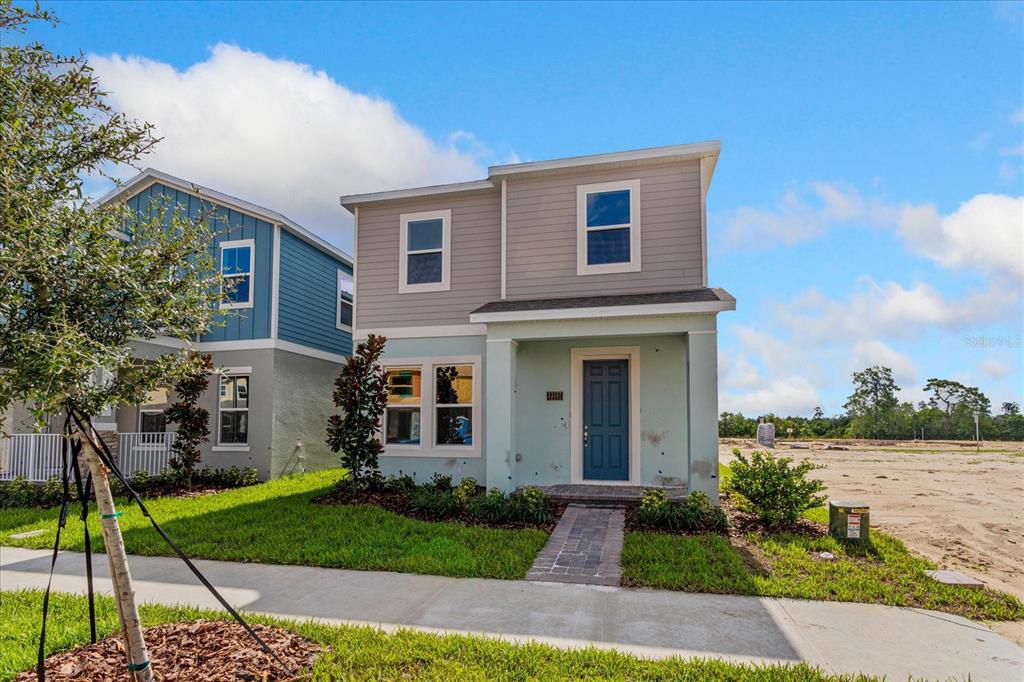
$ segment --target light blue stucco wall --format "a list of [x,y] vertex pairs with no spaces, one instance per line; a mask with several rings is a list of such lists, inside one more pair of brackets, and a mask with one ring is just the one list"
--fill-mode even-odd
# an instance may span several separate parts
[[[686,337],[682,334],[667,335],[606,337],[541,341],[520,341],[518,346],[517,371],[516,449],[521,458],[516,467],[518,485],[570,483],[570,406],[573,389],[571,378],[571,348],[606,346],[638,346],[640,351],[640,475],[642,484],[687,484],[688,457]],[[563,391],[564,399],[560,401],[546,401],[547,391]]]
[[253,288],[253,307],[236,309],[217,316],[221,322],[202,337],[201,341],[225,341],[269,338],[271,334],[271,320],[273,261],[273,225],[250,215],[203,200],[198,196],[156,182],[126,200],[129,207],[143,214],[159,201],[170,207],[177,207],[191,218],[205,216],[207,223],[215,233],[211,253],[218,268],[220,256],[218,245],[223,241],[247,239],[254,239]]
[[[427,481],[436,472],[452,475],[455,483],[465,477],[475,478],[481,485],[486,481],[484,457],[460,457],[445,453],[439,456],[429,456],[429,450],[424,450],[424,455],[415,456],[383,454],[379,459],[380,469],[384,475],[411,474],[420,482]],[[486,343],[483,336],[461,336],[412,339],[393,339],[387,341],[382,361],[386,364],[389,360],[419,358],[442,358],[448,356],[481,356],[480,395],[475,399],[479,401],[479,408],[483,407],[483,399],[486,389],[483,364]],[[474,438],[483,443],[486,424],[479,418],[474,433]],[[428,378],[424,377],[424,391],[428,390]],[[478,408],[478,414],[482,416],[483,410]]]
[[352,351],[351,332],[339,330],[336,323],[338,269],[352,275],[352,268],[287,231],[282,229],[280,239],[280,260],[278,338],[284,340],[342,355],[350,355]]

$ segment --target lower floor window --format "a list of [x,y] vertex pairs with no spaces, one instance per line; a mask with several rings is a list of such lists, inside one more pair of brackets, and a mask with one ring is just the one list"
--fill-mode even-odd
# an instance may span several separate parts
[[464,447],[470,450],[474,449],[475,425],[477,406],[475,402],[478,358],[458,358],[453,362],[443,363],[444,357],[434,361],[428,360],[418,361],[415,366],[400,366],[386,367],[387,387],[388,396],[382,435],[385,444],[391,446],[410,446],[415,449]]
[[161,433],[166,431],[166,418],[163,410],[143,410],[140,414],[140,431],[143,433]]
[[221,376],[219,390],[219,444],[244,445],[248,443],[249,376]]

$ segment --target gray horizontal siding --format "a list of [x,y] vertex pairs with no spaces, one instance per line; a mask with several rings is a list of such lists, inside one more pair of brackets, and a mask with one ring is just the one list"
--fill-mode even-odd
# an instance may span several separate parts
[[342,355],[350,355],[352,350],[351,333],[336,328],[338,269],[351,273],[351,269],[336,259],[295,236],[285,229],[281,229],[280,258],[278,339]]
[[[508,180],[507,189],[507,299],[551,298],[589,295],[641,293],[702,287],[703,281],[700,174],[699,161],[690,161],[633,168],[559,174]],[[641,272],[577,276],[576,190],[578,185],[616,181],[637,180],[640,184],[641,240]]]
[[[500,222],[500,192],[493,190],[445,196],[421,198],[360,207],[357,240],[356,327],[362,329],[371,328],[467,324],[469,312],[486,303],[500,298],[501,239]],[[447,209],[452,210],[451,243],[451,286],[449,291],[399,294],[398,289],[400,240],[400,214]]]

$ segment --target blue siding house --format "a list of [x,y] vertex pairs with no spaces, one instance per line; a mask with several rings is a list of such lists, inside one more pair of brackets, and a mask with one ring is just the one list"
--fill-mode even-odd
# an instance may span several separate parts
[[[149,168],[99,201],[121,201],[142,214],[157,207],[204,219],[214,232],[211,254],[231,286],[220,305],[217,325],[190,345],[198,351],[210,353],[218,370],[202,403],[210,412],[211,437],[203,452],[202,465],[220,468],[233,465],[255,467],[265,479],[300,470],[338,466],[338,458],[325,445],[325,425],[333,410],[332,397],[334,382],[346,357],[352,353],[353,258],[281,214],[249,202]],[[153,448],[170,426],[164,422],[162,411],[175,398],[169,390],[153,392],[142,405],[116,407],[109,415],[97,418],[100,429],[117,432],[120,449]],[[142,362],[182,346],[177,339],[136,340],[132,349]]]

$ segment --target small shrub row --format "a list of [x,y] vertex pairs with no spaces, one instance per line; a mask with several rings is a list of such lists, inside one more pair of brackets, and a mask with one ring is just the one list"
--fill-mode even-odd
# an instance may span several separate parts
[[805,460],[794,465],[792,458],[786,457],[777,458],[768,452],[756,451],[751,454],[749,459],[737,448],[732,451],[736,458],[731,467],[730,488],[738,507],[756,515],[762,524],[771,529],[796,522],[804,511],[822,505],[826,500],[824,483],[819,480],[806,478],[809,473],[825,466]]
[[[435,473],[427,483],[419,484],[407,474],[382,478],[368,487],[367,492],[372,498],[367,501],[374,502],[373,496],[380,494],[400,500],[398,504],[386,505],[393,510],[398,510],[411,516],[431,520],[456,520],[494,526],[522,525],[531,526],[546,526],[554,520],[556,512],[553,504],[540,488],[530,487],[508,494],[497,488],[487,490],[479,485],[475,479],[468,477],[453,486],[452,476]],[[348,491],[347,480],[339,481],[337,491],[344,497]]]
[[684,501],[676,501],[668,499],[664,490],[652,488],[645,490],[641,497],[640,503],[633,513],[637,525],[652,529],[680,532],[717,532],[724,531],[728,525],[726,514],[718,507],[714,505],[705,493],[697,491],[690,493]]
[[[0,508],[27,507],[47,507],[60,505],[63,498],[63,485],[60,477],[53,476],[40,485],[21,477],[6,481],[0,481]],[[253,485],[259,482],[257,469],[248,467],[242,469],[233,466],[227,469],[217,469],[205,468],[193,474],[191,488],[235,488]],[[190,489],[183,474],[168,469],[153,477],[145,471],[136,471],[128,477],[128,484],[139,494],[154,494],[167,495],[186,491]],[[111,476],[110,481],[112,491],[115,496],[123,497],[126,492],[120,481]],[[77,501],[77,493],[73,481],[70,487],[71,500]]]

